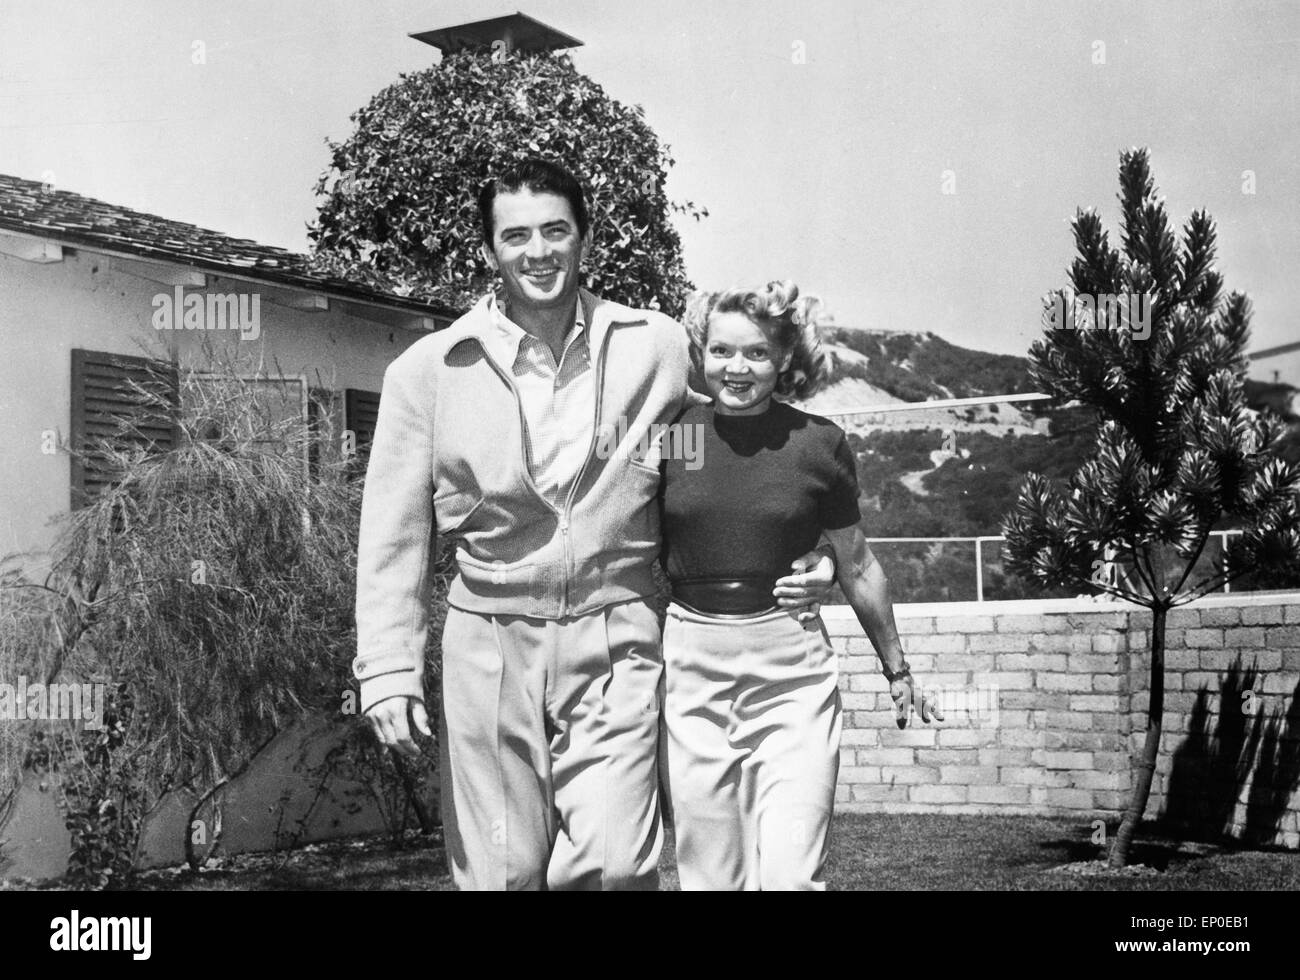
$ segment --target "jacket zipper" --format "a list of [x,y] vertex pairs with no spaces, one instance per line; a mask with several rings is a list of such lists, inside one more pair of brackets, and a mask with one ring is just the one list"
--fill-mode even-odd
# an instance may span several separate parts
[[569,525],[574,496],[588,467],[598,441],[602,419],[603,397],[603,377],[606,353],[613,324],[607,327],[596,356],[595,375],[595,416],[590,443],[582,465],[570,488],[560,520],[560,525],[565,557],[565,571],[564,592],[562,597],[561,616],[567,615],[570,604],[570,592],[573,575],[571,567],[573,563]]
[[495,361],[491,354],[478,339],[474,338],[484,352],[485,358],[507,386],[515,400],[520,424],[520,453],[523,477],[526,484],[540,501],[551,509],[559,516],[560,512],[545,495],[541,494],[532,477],[528,460],[527,441],[527,421],[517,388],[510,377]]
[[570,605],[570,587],[572,558],[569,534],[569,522],[574,495],[586,471],[598,440],[602,417],[603,395],[603,375],[609,335],[613,328],[612,323],[607,329],[597,353],[595,387],[596,404],[594,424],[588,450],[581,467],[571,486],[562,511],[540,492],[533,479],[529,466],[527,448],[527,421],[517,388],[507,373],[500,367],[482,342],[475,338],[488,362],[505,383],[514,397],[520,422],[520,453],[524,480],[535,496],[556,513],[562,537],[565,574],[560,613],[561,617],[566,616]]

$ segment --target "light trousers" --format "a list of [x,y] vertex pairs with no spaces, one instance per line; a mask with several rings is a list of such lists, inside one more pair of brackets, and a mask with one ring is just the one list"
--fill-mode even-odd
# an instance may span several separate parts
[[663,834],[659,810],[657,758],[662,662],[658,619],[644,599],[611,605],[588,615],[558,620],[483,615],[450,608],[444,631],[440,722],[441,804],[447,857],[457,887],[464,889],[656,889]]
[[839,757],[841,721],[837,660],[819,617],[803,625],[790,613],[778,611],[743,620],[708,617],[673,603],[663,631],[666,686],[664,717],[667,739],[668,780],[676,837],[677,860],[682,890],[823,890]]

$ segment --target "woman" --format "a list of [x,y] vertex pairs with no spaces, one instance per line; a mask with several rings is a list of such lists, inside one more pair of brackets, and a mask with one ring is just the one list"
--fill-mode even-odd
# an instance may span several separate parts
[[837,579],[880,658],[901,720],[913,699],[913,686],[895,626],[885,577],[860,531],[856,469],[844,432],[832,422],[776,400],[807,397],[825,382],[829,367],[817,335],[818,301],[801,297],[795,284],[781,281],[760,289],[694,295],[685,318],[694,356],[714,403],[685,410],[677,426],[693,426],[699,456],[693,468],[669,452],[661,462],[662,561],[673,592],[664,631],[667,761],[682,889],[822,889],[838,763],[841,723],[836,657],[819,616],[800,622],[796,615],[772,605],[773,582],[824,536],[834,548]]

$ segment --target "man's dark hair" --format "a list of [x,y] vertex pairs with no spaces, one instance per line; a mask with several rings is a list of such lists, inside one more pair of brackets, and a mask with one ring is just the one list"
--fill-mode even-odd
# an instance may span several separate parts
[[478,194],[478,206],[484,240],[490,248],[494,239],[493,206],[498,192],[514,193],[526,189],[534,194],[549,193],[564,197],[571,207],[580,237],[585,237],[589,226],[589,219],[582,186],[570,172],[554,162],[539,157],[529,157],[484,183]]

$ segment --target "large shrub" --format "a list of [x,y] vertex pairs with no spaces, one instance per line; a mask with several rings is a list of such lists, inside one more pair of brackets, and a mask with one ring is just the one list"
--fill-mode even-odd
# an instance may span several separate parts
[[[289,383],[248,381],[249,365],[219,362],[134,387],[137,403],[152,412],[122,420],[120,433],[88,451],[116,477],[112,485],[71,516],[53,552],[53,569],[43,585],[10,578],[5,595],[26,597],[0,625],[0,657],[4,674],[26,670],[48,680],[69,677],[106,683],[109,723],[99,732],[70,727],[39,732],[25,761],[61,771],[60,783],[74,846],[72,874],[82,885],[108,885],[130,871],[144,812],[165,792],[182,787],[203,800],[246,768],[261,748],[295,721],[322,714],[347,724],[346,751],[329,755],[330,766],[413,791],[428,774],[432,759],[412,771],[395,769],[374,748],[357,715],[357,694],[349,665],[355,653],[355,554],[362,486],[326,403],[305,423],[299,406],[275,403],[302,397]],[[134,426],[145,416],[170,418],[176,430],[173,449],[158,453]],[[216,843],[214,829],[185,840],[192,862],[210,854]],[[426,681],[436,684],[437,661],[432,655]]]
[[576,174],[590,191],[594,247],[588,260],[586,283],[596,292],[624,303],[678,313],[691,286],[683,268],[680,239],[670,220],[674,213],[702,216],[692,203],[670,203],[663,186],[673,159],[647,123],[640,107],[622,105],[577,71],[567,55],[550,53],[497,57],[485,49],[446,55],[438,65],[400,78],[352,116],[357,129],[346,141],[331,144],[332,161],[315,188],[324,198],[311,233],[318,268],[461,309],[470,305],[489,289],[494,275],[479,253],[480,235],[476,193],[487,178],[523,156],[542,155],[556,160]]

